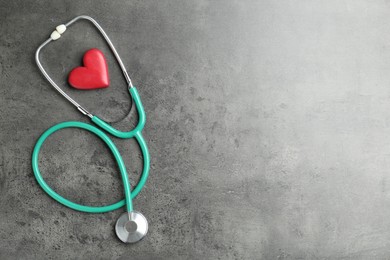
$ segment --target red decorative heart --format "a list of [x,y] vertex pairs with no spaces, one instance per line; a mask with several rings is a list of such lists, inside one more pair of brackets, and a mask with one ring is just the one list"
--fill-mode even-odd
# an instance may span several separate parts
[[83,62],[84,66],[74,68],[70,73],[68,77],[68,81],[71,86],[77,89],[84,90],[88,90],[101,88],[105,88],[109,86],[109,79],[107,63],[103,53],[97,48],[94,48],[89,50],[84,54],[83,58]]

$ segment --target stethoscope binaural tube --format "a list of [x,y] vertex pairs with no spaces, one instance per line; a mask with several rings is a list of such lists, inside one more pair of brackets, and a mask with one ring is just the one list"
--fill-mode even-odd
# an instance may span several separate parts
[[[35,54],[36,62],[42,73],[55,89],[77,108],[81,113],[89,117],[92,122],[115,137],[128,139],[135,138],[139,144],[143,157],[143,168],[140,180],[132,192],[131,190],[125,164],[117,148],[107,134],[95,126],[81,122],[72,121],[60,123],[46,130],[38,140],[34,148],[32,156],[32,167],[38,183],[47,194],[55,200],[64,205],[75,210],[92,213],[102,213],[112,211],[120,208],[126,205],[126,212],[121,215],[117,220],[115,228],[118,238],[125,243],[132,243],[141,240],[146,234],[148,230],[148,223],[145,217],[140,213],[133,209],[132,199],[136,197],[146,183],[149,174],[150,164],[150,157],[146,143],[142,135],[142,131],[146,121],[146,117],[140,97],[137,90],[132,84],[131,80],[114,46],[104,31],[94,19],[88,16],[83,15],[75,18],[66,24],[57,26],[56,30],[51,34],[50,38],[40,45]],[[138,123],[134,129],[126,132],[118,130],[113,127],[98,117],[93,115],[80,105],[63,91],[51,78],[45,70],[39,60],[39,55],[42,48],[52,41],[60,38],[62,33],[64,33],[67,27],[81,19],[85,19],[90,21],[100,32],[106,41],[117,60],[120,67],[127,82],[130,95],[134,101],[138,114]],[[126,198],[113,204],[104,206],[88,206],[75,203],[63,197],[54,191],[44,180],[39,169],[39,153],[42,146],[45,141],[51,134],[65,128],[78,128],[86,130],[96,135],[105,142],[114,156],[119,168],[122,179],[125,197]]]

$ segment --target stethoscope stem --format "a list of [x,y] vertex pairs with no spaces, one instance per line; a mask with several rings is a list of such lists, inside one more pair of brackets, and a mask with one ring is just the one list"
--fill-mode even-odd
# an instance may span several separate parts
[[121,172],[122,179],[124,187],[125,198],[126,202],[126,208],[127,212],[133,212],[132,193],[138,194],[141,190],[147,179],[149,174],[150,164],[150,158],[147,146],[145,141],[142,135],[141,131],[140,131],[136,133],[135,138],[137,141],[143,155],[143,168],[141,176],[140,183],[144,183],[143,184],[142,186],[137,186],[131,193],[130,182],[128,176],[126,173],[126,170],[122,171]]

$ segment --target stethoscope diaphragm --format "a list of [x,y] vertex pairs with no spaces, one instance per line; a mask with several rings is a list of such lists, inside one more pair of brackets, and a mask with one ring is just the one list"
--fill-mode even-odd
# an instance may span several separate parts
[[127,243],[133,243],[137,242],[143,238],[147,234],[148,228],[148,223],[145,217],[139,212],[135,211],[126,212],[121,215],[118,219],[116,223],[115,230],[118,237],[122,242]]

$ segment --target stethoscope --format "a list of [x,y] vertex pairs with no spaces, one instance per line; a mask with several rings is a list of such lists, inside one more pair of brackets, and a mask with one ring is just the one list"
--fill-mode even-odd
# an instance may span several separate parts
[[[139,144],[143,157],[143,169],[141,177],[136,187],[131,191],[125,164],[116,146],[106,133],[94,126],[86,123],[74,121],[63,122],[53,126],[44,132],[37,142],[33,151],[32,158],[32,166],[35,178],[44,191],[56,201],[68,207],[78,211],[93,213],[102,213],[112,211],[120,208],[126,205],[126,212],[121,215],[118,219],[115,226],[116,233],[119,239],[126,243],[133,243],[142,239],[146,234],[148,230],[148,223],[145,217],[139,212],[133,210],[132,199],[136,197],[143,187],[148,177],[150,166],[150,159],[146,143],[142,135],[142,131],[146,121],[145,114],[141,100],[136,88],[133,85],[120,57],[111,41],[100,25],[91,17],[82,15],[76,17],[67,23],[57,26],[48,39],[40,45],[36,52],[35,56],[36,62],[41,72],[54,88],[70,102],[83,114],[89,117],[93,123],[113,136],[126,139],[135,138]],[[132,130],[128,132],[123,132],[116,129],[98,117],[90,113],[61,89],[50,77],[43,67],[39,59],[41,49],[51,42],[59,39],[68,27],[80,19],[84,19],[90,21],[100,32],[106,41],[114,55],[122,71],[128,85],[129,92],[135,104],[139,118],[137,126]],[[64,128],[78,128],[86,130],[94,134],[107,144],[117,163],[120,171],[123,184],[125,199],[110,205],[96,207],[78,204],[63,197],[54,191],[44,180],[40,172],[38,164],[40,149],[47,138],[52,134]]]

